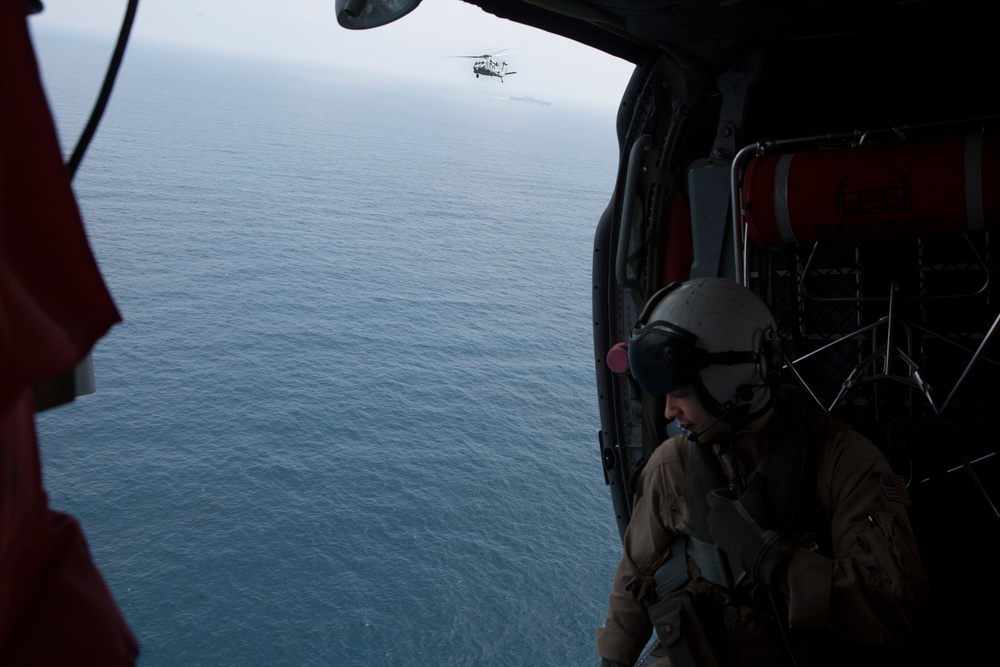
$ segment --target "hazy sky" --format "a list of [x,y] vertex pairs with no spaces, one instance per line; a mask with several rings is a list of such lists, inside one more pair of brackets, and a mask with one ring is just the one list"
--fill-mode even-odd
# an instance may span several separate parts
[[[632,64],[563,38],[498,18],[460,0],[424,0],[412,13],[387,26],[365,31],[346,30],[337,24],[333,0],[140,0],[131,43],[158,42],[201,50],[216,50],[262,57],[333,64],[341,68],[374,70],[415,80],[461,83],[489,94],[529,95],[548,100],[576,99],[614,107],[618,103],[633,68]],[[42,0],[46,11],[30,19],[32,27],[67,27],[114,36],[118,32],[127,4],[126,0]],[[473,60],[449,58],[445,56],[490,53],[509,48],[506,59],[517,74],[500,83],[498,79],[475,78],[471,71]]]

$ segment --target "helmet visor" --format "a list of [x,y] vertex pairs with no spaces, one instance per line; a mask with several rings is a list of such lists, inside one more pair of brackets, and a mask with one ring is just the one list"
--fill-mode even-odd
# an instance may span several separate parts
[[654,395],[664,395],[673,391],[692,385],[697,373],[705,364],[698,362],[700,350],[694,347],[695,335],[681,328],[664,321],[655,321],[634,330],[628,346],[629,365],[632,375],[646,393]]

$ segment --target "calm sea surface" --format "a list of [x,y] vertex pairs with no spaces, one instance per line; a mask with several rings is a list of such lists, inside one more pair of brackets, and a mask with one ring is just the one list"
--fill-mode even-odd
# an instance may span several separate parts
[[[599,460],[590,299],[593,231],[612,190],[617,154],[613,114],[517,103],[481,94],[485,88],[435,89],[323,70],[177,53],[132,45],[101,128],[74,182],[93,248],[124,319],[94,350],[98,392],[38,417],[45,481],[53,506],[79,517],[93,553],[140,644],[146,667],[181,665],[594,665],[593,629],[601,623],[620,546]],[[36,31],[36,46],[66,152],[70,152],[99,88],[112,44]]]

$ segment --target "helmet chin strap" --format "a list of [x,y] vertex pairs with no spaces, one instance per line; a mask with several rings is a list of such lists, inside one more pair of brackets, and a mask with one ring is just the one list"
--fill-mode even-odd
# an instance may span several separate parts
[[[699,438],[718,424],[727,420],[735,413],[737,413],[753,399],[753,387],[747,386],[738,390],[736,398],[742,401],[732,400],[718,406],[717,410],[711,411],[714,418],[706,425],[694,431],[683,426],[678,426],[679,430],[692,442],[699,442]],[[768,399],[760,409],[738,417],[738,421],[743,424],[747,424],[764,415],[771,407],[773,403],[773,393],[769,392]],[[764,390],[770,389],[765,385]]]
[[694,431],[683,426],[678,426],[678,428],[685,437],[691,442],[698,443],[701,435],[702,435],[717,424],[722,421],[722,418],[716,418],[708,424],[708,426],[697,431]]
[[718,424],[725,421],[728,416],[735,410],[737,406],[731,402],[727,402],[723,407],[721,414],[713,415],[714,418],[708,422],[708,424],[696,430],[692,430],[682,426],[678,426],[679,430],[692,442],[698,443],[701,436],[710,430]]

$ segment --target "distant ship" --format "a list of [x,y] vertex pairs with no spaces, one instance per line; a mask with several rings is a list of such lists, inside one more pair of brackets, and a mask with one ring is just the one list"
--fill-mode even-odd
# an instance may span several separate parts
[[520,97],[511,97],[507,98],[511,101],[514,101],[530,103],[542,105],[547,106],[551,106],[551,103],[547,101],[539,100],[530,95]]

